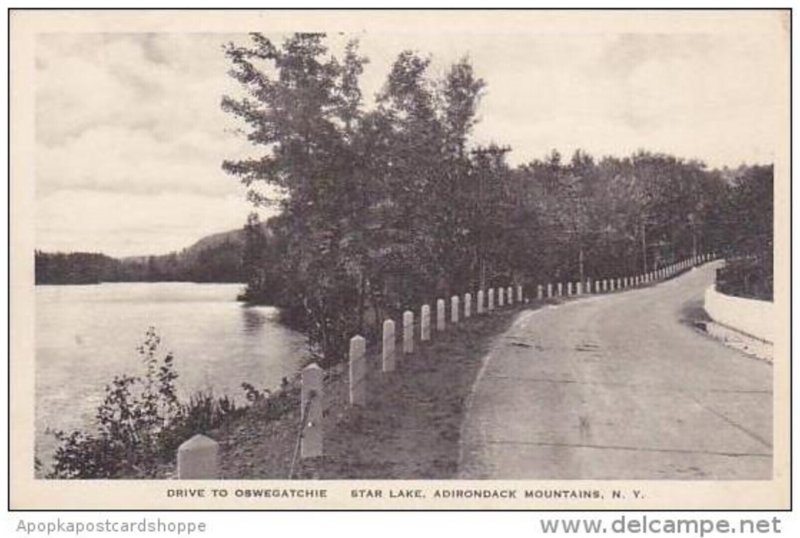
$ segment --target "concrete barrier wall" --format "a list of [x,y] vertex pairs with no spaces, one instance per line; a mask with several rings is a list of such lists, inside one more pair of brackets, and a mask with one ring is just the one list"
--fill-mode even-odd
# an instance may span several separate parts
[[716,322],[760,339],[770,342],[774,342],[774,303],[765,301],[735,297],[717,292],[713,284],[706,289],[704,300],[704,307],[709,316]]

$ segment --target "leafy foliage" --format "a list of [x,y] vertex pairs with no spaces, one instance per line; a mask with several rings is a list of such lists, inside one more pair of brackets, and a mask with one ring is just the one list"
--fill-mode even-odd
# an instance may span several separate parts
[[721,238],[729,254],[733,255],[726,266],[717,273],[717,288],[724,293],[764,300],[773,300],[773,166],[755,166],[753,167],[742,167],[732,172],[730,196],[725,199],[726,203],[720,216],[721,228]]
[[56,449],[53,466],[48,478],[85,478],[148,477],[156,476],[161,465],[171,461],[178,446],[194,434],[207,432],[218,427],[226,420],[243,413],[228,397],[216,397],[210,392],[197,393],[186,402],[180,402],[176,394],[175,382],[178,376],[175,370],[173,355],[168,353],[159,359],[157,352],[161,339],[151,327],[147,332],[144,343],[138,349],[145,371],[143,376],[117,375],[106,387],[104,400],[98,407],[95,417],[96,431],[53,432],[60,444]]
[[[245,97],[223,97],[222,107],[247,125],[247,140],[264,151],[256,158],[224,162],[223,168],[251,188],[250,199],[259,204],[277,202],[265,193],[279,194],[280,213],[267,223],[276,240],[267,258],[250,255],[247,297],[281,306],[301,320],[323,366],[344,359],[347,341],[353,334],[376,335],[382,320],[441,297],[489,286],[608,277],[649,271],[696,253],[721,248],[730,241],[726,207],[735,195],[724,172],[707,170],[702,163],[644,151],[623,158],[605,157],[598,160],[579,149],[567,161],[557,151],[513,169],[505,162],[509,149],[493,143],[480,147],[469,140],[487,83],[476,75],[467,57],[454,63],[438,78],[430,74],[431,59],[409,50],[399,53],[372,107],[365,111],[357,81],[367,60],[358,54],[357,42],[348,43],[341,61],[329,52],[322,34],[295,34],[279,44],[260,34],[252,34],[250,45],[230,45],[225,49],[232,65],[231,74],[241,84]],[[740,229],[743,238],[759,236],[762,227],[754,214],[751,227]],[[757,211],[771,198],[761,197]]]

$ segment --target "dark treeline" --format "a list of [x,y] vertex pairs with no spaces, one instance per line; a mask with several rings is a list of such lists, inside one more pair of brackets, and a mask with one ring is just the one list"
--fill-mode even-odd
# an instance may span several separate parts
[[773,166],[768,166],[741,167],[733,176],[731,185],[719,202],[722,207],[723,247],[729,256],[725,267],[719,270],[717,276],[717,289],[724,293],[764,300],[773,300],[773,198]]
[[[77,252],[69,253],[48,253],[37,250],[36,255],[36,284],[88,284],[102,282],[143,282],[176,281],[230,283],[241,283],[247,281],[253,270],[244,268],[244,248],[247,232],[246,228],[209,235],[180,251],[163,255],[114,258],[102,254]],[[266,243],[274,241],[271,232],[262,225],[263,229],[259,233]]]
[[[466,58],[450,66],[439,79],[430,75],[430,59],[408,50],[398,55],[373,106],[365,108],[358,82],[366,61],[352,41],[339,59],[329,53],[324,34],[295,34],[280,45],[257,33],[246,47],[230,44],[225,48],[232,65],[230,73],[246,90],[246,98],[223,97],[222,108],[244,120],[249,142],[265,149],[259,158],[225,162],[223,168],[252,188],[248,196],[256,205],[277,204],[281,211],[268,222],[274,240],[267,246],[254,217],[249,221],[244,264],[248,279],[247,299],[280,305],[302,321],[324,364],[344,358],[347,339],[355,333],[373,335],[381,320],[440,297],[491,286],[637,274],[698,252],[735,247],[758,249],[771,245],[771,227],[753,227],[747,217],[766,224],[763,205],[772,203],[771,196],[754,197],[750,190],[771,192],[771,166],[709,172],[702,163],[641,151],[629,157],[596,159],[581,150],[566,158],[556,152],[513,169],[505,159],[509,148],[493,144],[479,148],[469,142],[486,82],[479,78]],[[282,191],[275,200],[266,196],[262,183]]]
[[94,284],[102,282],[149,282],[172,281],[207,282],[244,282],[246,278],[242,265],[243,241],[233,238],[207,245],[201,244],[181,252],[164,255],[124,258],[120,259],[97,253],[51,253],[35,251],[35,284]]
[[48,253],[36,250],[35,255],[35,284],[93,284],[104,281],[108,281],[112,275],[117,275],[119,268],[119,260],[97,253]]

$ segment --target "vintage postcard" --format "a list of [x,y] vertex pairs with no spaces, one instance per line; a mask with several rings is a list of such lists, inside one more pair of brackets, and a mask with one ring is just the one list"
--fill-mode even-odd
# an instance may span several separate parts
[[10,12],[10,509],[221,509],[511,509],[533,510],[788,509],[790,501],[790,10],[16,10]]

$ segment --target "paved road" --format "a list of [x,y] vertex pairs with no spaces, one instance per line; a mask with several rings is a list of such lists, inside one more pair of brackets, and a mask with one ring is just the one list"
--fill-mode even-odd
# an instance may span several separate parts
[[496,340],[476,384],[462,432],[459,478],[542,479],[769,479],[772,474],[772,366],[749,357],[699,333],[681,321],[684,309],[700,299],[705,288],[713,281],[715,264],[708,264],[667,282],[648,288],[580,299],[522,314],[510,330]]

